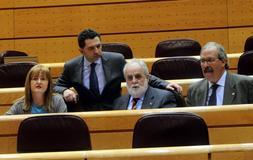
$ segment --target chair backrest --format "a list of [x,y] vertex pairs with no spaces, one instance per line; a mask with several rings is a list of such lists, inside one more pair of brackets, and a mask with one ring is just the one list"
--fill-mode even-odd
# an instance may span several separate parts
[[177,146],[207,145],[209,145],[209,141],[208,130],[207,126],[204,120],[196,114],[184,112],[176,113],[165,113],[145,115],[136,122],[134,129],[132,147],[135,148],[160,147]]
[[244,52],[248,51],[253,50],[253,36],[249,36],[251,37],[248,37],[246,41],[245,40],[244,48]]
[[20,87],[24,87],[26,76],[29,71],[33,66],[37,64],[38,63],[32,62],[21,62],[19,63],[15,63],[1,64],[0,67],[0,88]]
[[44,116],[36,116],[27,118],[22,121],[20,125],[18,130],[17,145],[17,152],[21,153],[28,152],[42,152],[65,151],[91,150],[91,146],[89,130],[86,124],[80,117],[73,115],[48,115]]
[[28,54],[24,52],[12,50],[6,50],[8,51],[1,52],[0,57],[0,64],[4,64],[4,57],[20,56],[28,56]]
[[237,66],[238,74],[247,75],[253,75],[253,70],[252,66],[253,62],[253,50],[249,51],[247,51],[239,57],[238,65]]
[[193,57],[190,57],[183,56],[179,57],[170,57],[163,59],[158,60],[152,64],[151,74],[163,79],[169,80],[170,79],[178,79],[197,78],[202,78],[203,76],[203,74],[201,68],[200,61],[197,59]]
[[113,52],[120,53],[126,58],[124,59],[129,59],[133,58],[133,54],[131,49],[127,44],[121,43],[103,43],[102,46],[102,51]]
[[156,45],[155,57],[165,57],[182,56],[187,56],[198,55],[200,54],[201,46],[199,42],[195,40],[191,39],[169,39],[171,40],[166,40],[158,43],[157,47]]

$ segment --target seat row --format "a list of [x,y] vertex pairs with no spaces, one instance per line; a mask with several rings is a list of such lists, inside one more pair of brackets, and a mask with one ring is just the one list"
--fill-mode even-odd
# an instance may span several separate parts
[[[20,124],[17,137],[17,152],[39,152],[62,151],[69,151],[90,150],[92,149],[89,130],[87,125],[83,119],[75,115],[48,115],[46,116],[36,116],[25,119]],[[135,148],[160,147],[179,146],[208,145],[209,145],[208,129],[204,120],[198,115],[188,112],[176,112],[174,113],[164,113],[144,115],[136,123],[133,132],[133,138],[132,147]]]
[[[88,112],[82,112],[58,114],[53,115],[75,115],[82,118],[86,123],[89,129],[92,149],[109,149],[130,148],[134,147],[132,143],[136,138],[141,137],[140,142],[137,142],[135,146],[139,145],[147,140],[144,139],[150,139],[149,142],[154,145],[159,145],[155,142],[159,141],[163,143],[158,137],[165,137],[167,138],[179,136],[191,136],[195,131],[184,132],[180,130],[178,136],[172,133],[165,133],[157,136],[155,130],[161,130],[156,127],[164,126],[162,127],[169,127],[168,125],[180,123],[179,119],[169,118],[174,123],[168,123],[161,118],[159,121],[159,125],[150,125],[155,123],[152,122],[153,117],[151,116],[150,120],[146,121],[149,125],[141,125],[140,128],[147,127],[144,134],[134,135],[134,127],[140,119],[142,122],[142,117],[148,114],[149,115],[157,114],[160,116],[166,114],[177,114],[181,117],[183,117],[185,112],[192,112],[202,117],[207,125],[209,134],[209,144],[215,144],[251,142],[253,139],[252,134],[253,128],[253,124],[251,120],[251,116],[253,111],[252,104],[246,105],[234,105],[215,107],[192,107],[178,108],[156,109],[129,111],[126,110],[122,111],[110,111]],[[19,129],[23,121],[29,117],[36,117],[42,115],[15,115],[11,116],[0,116],[0,145],[2,146],[0,149],[0,153],[13,153],[17,152],[17,144],[19,144],[17,138]],[[61,126],[65,124],[60,121],[56,122],[48,120],[34,122],[32,126],[28,127],[26,131],[33,127],[41,128],[47,126],[56,125],[55,129],[62,131]],[[34,135],[28,134],[30,139],[33,137],[38,138],[42,138],[41,133],[36,132]],[[198,144],[203,144],[207,142],[202,139],[199,139]],[[48,132],[52,137],[50,138],[63,138],[61,137],[53,136],[52,132]],[[148,132],[156,137],[149,138]],[[71,127],[68,128],[70,129],[67,133],[71,132],[71,130],[76,131]],[[198,122],[187,120],[194,124]],[[35,141],[30,141],[26,144],[29,145],[29,142],[33,143]],[[83,135],[87,135],[80,130]],[[69,134],[69,139],[73,138]],[[68,138],[63,140],[68,142]],[[46,114],[45,117],[52,114]],[[185,143],[189,143],[185,139]],[[183,141],[176,143],[184,143]],[[183,123],[188,123],[186,122],[180,121]],[[74,128],[78,128],[76,125]],[[75,133],[73,136],[77,136]],[[175,143],[172,140],[171,143]]]

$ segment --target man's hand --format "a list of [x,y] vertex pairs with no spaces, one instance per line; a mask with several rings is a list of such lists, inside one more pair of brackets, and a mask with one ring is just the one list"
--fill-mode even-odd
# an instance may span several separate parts
[[73,91],[69,89],[66,89],[63,93],[63,98],[64,98],[66,102],[73,102],[77,103],[77,94]]
[[168,89],[175,90],[180,93],[182,93],[182,87],[176,83],[171,82],[165,87]]

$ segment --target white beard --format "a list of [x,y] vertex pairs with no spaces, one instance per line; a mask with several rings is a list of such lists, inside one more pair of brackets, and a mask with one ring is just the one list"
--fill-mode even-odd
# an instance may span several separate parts
[[135,98],[141,98],[145,93],[148,87],[148,80],[146,79],[143,86],[141,86],[138,84],[130,86],[132,87],[128,86],[128,84],[126,85],[127,87],[128,93]]

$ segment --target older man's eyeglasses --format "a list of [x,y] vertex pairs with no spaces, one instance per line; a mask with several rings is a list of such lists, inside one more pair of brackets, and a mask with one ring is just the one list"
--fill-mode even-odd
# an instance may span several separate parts
[[211,57],[209,58],[200,58],[200,62],[203,63],[207,62],[205,63],[211,63],[215,62],[218,58],[215,58]]
[[135,79],[140,80],[142,78],[143,78],[144,75],[139,73],[135,74],[128,75],[126,76],[126,80],[131,81],[132,81],[135,76]]

